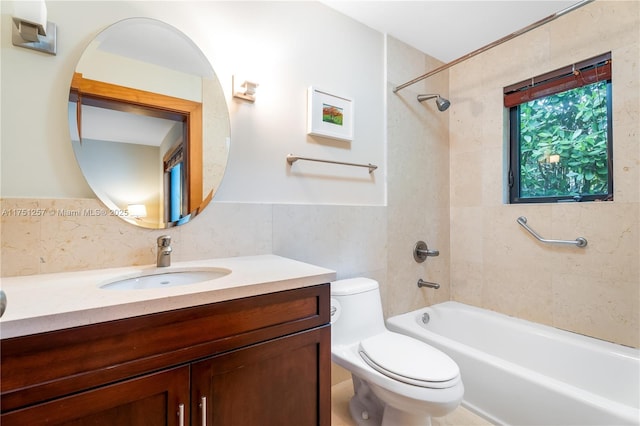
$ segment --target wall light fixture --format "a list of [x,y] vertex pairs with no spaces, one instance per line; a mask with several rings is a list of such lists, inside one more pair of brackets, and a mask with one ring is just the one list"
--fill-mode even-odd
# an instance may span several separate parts
[[147,212],[146,207],[144,204],[129,204],[127,208],[128,214],[128,215],[137,219],[146,217],[147,216]]
[[255,94],[258,84],[232,75],[233,97],[243,99],[251,102],[255,102]]
[[16,46],[30,49],[56,55],[56,24],[47,21],[47,8],[44,0],[36,1],[18,1],[14,2],[14,8],[12,18],[12,44]]

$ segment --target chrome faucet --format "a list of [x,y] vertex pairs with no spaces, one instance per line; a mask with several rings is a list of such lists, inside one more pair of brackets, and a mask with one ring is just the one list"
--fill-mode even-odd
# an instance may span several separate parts
[[417,283],[417,285],[419,288],[426,287],[435,289],[439,289],[440,287],[441,286],[437,283],[427,282],[420,278]]
[[166,267],[170,266],[171,262],[171,254],[172,250],[171,245],[171,237],[167,235],[164,235],[157,238],[157,267]]

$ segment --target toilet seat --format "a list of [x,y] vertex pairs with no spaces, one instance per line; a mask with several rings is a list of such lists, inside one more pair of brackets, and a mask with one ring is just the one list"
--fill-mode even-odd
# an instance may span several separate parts
[[404,335],[392,332],[385,332],[360,341],[358,352],[363,360],[374,369],[384,375],[399,381],[421,387],[441,389],[451,387],[457,384],[460,380],[459,368],[454,361],[441,351],[425,343]]

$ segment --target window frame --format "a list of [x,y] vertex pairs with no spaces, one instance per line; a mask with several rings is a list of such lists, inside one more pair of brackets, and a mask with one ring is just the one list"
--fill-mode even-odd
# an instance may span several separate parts
[[[533,197],[529,196],[524,197],[520,195],[521,167],[521,155],[520,132],[521,127],[520,116],[520,105],[533,100],[539,99],[598,82],[597,80],[584,85],[556,91],[543,95],[539,95],[533,99],[523,101],[509,108],[509,143],[507,180],[509,204],[556,203],[560,202],[613,201],[613,151],[612,86],[612,77],[608,76],[605,80],[600,81],[606,81],[607,134],[607,158],[608,182],[606,194],[570,195]],[[518,85],[513,85],[505,88],[505,105],[507,93],[514,93],[513,88]],[[556,78],[559,70],[546,75],[553,74]],[[532,82],[539,77],[529,80]],[[574,66],[572,72],[576,71]]]

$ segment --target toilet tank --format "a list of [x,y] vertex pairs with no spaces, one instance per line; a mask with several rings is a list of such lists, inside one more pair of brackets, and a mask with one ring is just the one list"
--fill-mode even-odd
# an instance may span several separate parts
[[374,280],[361,277],[335,281],[331,283],[331,309],[332,345],[344,345],[356,343],[368,337],[381,333],[386,330],[383,315],[378,283]]

